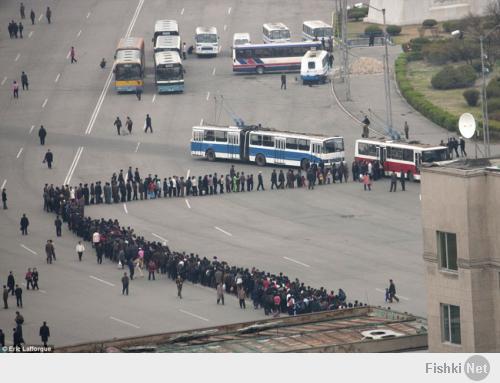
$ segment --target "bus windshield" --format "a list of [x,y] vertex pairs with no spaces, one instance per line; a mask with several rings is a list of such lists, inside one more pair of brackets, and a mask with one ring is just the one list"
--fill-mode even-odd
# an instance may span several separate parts
[[116,70],[115,74],[117,80],[129,80],[140,79],[141,77],[141,68],[139,64],[120,64],[116,66],[115,70]]
[[198,34],[196,37],[196,42],[199,43],[217,43],[217,36],[214,34]]
[[319,28],[315,29],[314,33],[316,37],[328,37],[332,36],[332,28],[328,27],[324,27],[326,28]]
[[290,31],[288,30],[272,30],[274,31],[270,31],[270,38],[274,40],[283,39],[289,39],[290,37]]
[[161,66],[156,68],[156,70],[157,80],[161,81],[174,80],[179,80],[183,78],[183,73],[182,68],[181,66],[165,67],[161,67]]
[[422,162],[433,162],[446,161],[448,158],[448,154],[447,149],[442,149],[428,150],[422,151]]
[[344,143],[342,138],[338,138],[334,139],[326,140],[323,145],[323,152],[326,153],[331,153],[344,151]]

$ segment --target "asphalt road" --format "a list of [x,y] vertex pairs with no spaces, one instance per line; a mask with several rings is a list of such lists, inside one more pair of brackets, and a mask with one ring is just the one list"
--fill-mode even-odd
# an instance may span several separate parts
[[[251,2],[237,1],[84,0],[73,2],[32,0],[27,6],[36,9],[37,21],[33,27],[25,20],[24,40],[11,40],[6,34],[8,21],[19,16],[17,2],[0,3],[0,20],[4,26],[0,35],[0,181],[7,187],[9,210],[0,212],[0,283],[5,283],[9,269],[21,280],[28,266],[40,268],[40,292],[24,291],[25,341],[38,343],[38,328],[44,320],[48,321],[55,345],[191,328],[262,318],[262,311],[240,310],[231,298],[224,307],[215,305],[215,291],[186,284],[182,302],[176,299],[175,285],[169,281],[133,281],[130,297],[120,296],[120,271],[112,264],[97,265],[89,250],[82,263],[78,263],[74,248],[78,239],[64,230],[62,238],[55,238],[54,216],[42,212],[42,188],[45,183],[62,184],[66,179],[75,184],[108,179],[112,173],[129,166],[161,176],[228,172],[230,162],[209,163],[191,158],[188,147],[192,126],[203,122],[231,123],[231,119],[223,111],[217,119],[215,97],[222,98],[245,121],[293,131],[344,135],[349,163],[360,128],[335,105],[329,85],[305,87],[288,74],[288,90],[281,92],[279,75],[241,76],[232,75],[230,46],[233,32],[250,32],[253,41],[259,41],[263,22],[282,21],[290,27],[294,38],[299,39],[303,20],[330,18],[332,2],[327,0],[299,1],[256,0]],[[218,257],[236,265],[252,266],[302,279],[306,284],[334,289],[345,288],[349,298],[383,306],[383,290],[391,277],[395,280],[402,298],[397,309],[425,315],[425,303],[418,184],[409,185],[406,193],[388,194],[388,182],[380,181],[369,194],[356,183],[321,187],[314,191],[290,190],[281,192],[243,193],[220,197],[184,199],[140,202],[90,208],[87,213],[95,217],[117,218],[152,240],[167,239],[172,248]],[[159,18],[178,19],[183,40],[191,44],[196,25],[215,25],[220,32],[222,51],[217,58],[199,59],[190,56],[186,62],[186,90],[180,95],[156,95],[153,85],[151,40],[154,22]],[[103,56],[111,64],[116,43],[128,33],[145,38],[148,70],[146,89],[140,102],[134,95],[120,95],[106,85],[111,67],[101,70],[98,65]],[[13,79],[19,80],[22,69],[30,76],[30,91],[21,91],[19,100],[12,99],[10,88]],[[112,123],[116,116],[133,118],[134,134],[118,137]],[[0,326],[11,340],[15,301],[10,300],[11,309],[0,311]],[[44,242],[54,238],[58,260],[53,266],[44,265]],[[21,213],[26,212],[31,222],[28,237],[21,237],[18,226]],[[267,185],[271,169],[237,163],[236,168],[254,174],[263,169]],[[54,151],[55,161],[52,171],[41,163],[46,149]],[[154,134],[145,134],[141,129],[147,112],[152,116]],[[53,24],[37,19],[48,4],[53,9]],[[40,146],[36,131],[42,123],[48,132],[45,148]],[[67,56],[71,45],[76,48],[78,62],[71,65]],[[438,127],[430,127],[436,135],[442,134]]]

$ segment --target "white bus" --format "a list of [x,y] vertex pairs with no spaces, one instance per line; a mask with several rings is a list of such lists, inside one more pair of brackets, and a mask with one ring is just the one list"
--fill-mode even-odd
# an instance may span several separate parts
[[166,35],[168,36],[160,36],[156,39],[156,43],[154,47],[154,53],[156,53],[166,51],[175,51],[179,53],[180,55],[181,51],[181,41],[180,36],[172,36]]
[[326,40],[333,36],[333,30],[332,26],[320,20],[314,20],[312,21],[304,21],[303,26],[302,32],[302,36],[304,40],[321,40],[323,37]]
[[343,161],[345,156],[343,136],[327,136],[311,134],[301,134],[264,128],[255,126],[249,126],[242,128],[231,126],[196,126],[192,128],[191,155],[197,157],[206,157],[210,162],[218,158],[253,162],[260,166],[268,164],[274,164],[306,168],[312,163],[329,165],[335,162]]
[[198,56],[203,55],[210,55],[214,56],[218,54],[219,50],[219,38],[216,27],[197,27],[195,31],[195,52]]
[[153,40],[153,46],[156,46],[156,41],[159,36],[179,36],[178,24],[176,20],[158,20],[155,24],[154,31]]
[[249,33],[234,33],[233,38],[233,47],[239,45],[241,45],[250,44],[251,42]]
[[277,43],[288,42],[291,40],[291,36],[289,28],[285,24],[281,23],[264,23],[263,26],[263,43]]
[[329,71],[329,60],[328,62],[329,52],[322,50],[309,50],[303,57],[301,63],[301,69],[300,71],[303,84],[312,83],[323,83],[326,81]]
[[184,71],[179,53],[175,51],[165,51],[163,52],[159,52],[155,54],[155,81],[158,93],[171,92],[182,92],[184,89]]

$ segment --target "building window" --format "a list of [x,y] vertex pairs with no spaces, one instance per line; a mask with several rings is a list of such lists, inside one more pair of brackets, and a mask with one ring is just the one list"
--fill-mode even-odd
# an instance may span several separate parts
[[441,304],[441,312],[442,334],[442,341],[451,343],[456,344],[461,344],[460,323],[460,307],[455,305]]
[[437,231],[437,246],[438,256],[440,267],[444,269],[456,271],[458,270],[457,261],[457,249],[456,234],[452,233],[448,233]]

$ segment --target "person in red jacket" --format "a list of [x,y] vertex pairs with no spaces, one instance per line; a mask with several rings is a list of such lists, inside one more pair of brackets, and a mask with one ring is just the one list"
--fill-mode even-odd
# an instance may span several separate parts
[[149,274],[148,276],[148,280],[151,280],[151,277],[154,281],[155,279],[155,274],[156,266],[154,261],[152,260],[150,260],[148,264],[148,270]]

